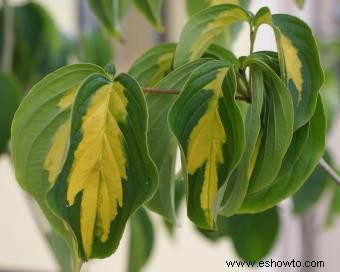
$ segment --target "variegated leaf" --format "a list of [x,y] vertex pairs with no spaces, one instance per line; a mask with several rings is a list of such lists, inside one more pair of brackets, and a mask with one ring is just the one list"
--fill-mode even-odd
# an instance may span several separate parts
[[75,98],[76,93],[83,80],[93,73],[105,73],[99,66],[83,64],[81,65],[73,65],[65,67],[49,75],[35,85],[24,99],[15,115],[12,126],[11,151],[17,179],[22,188],[34,197],[51,225],[68,243],[77,256],[77,244],[74,237],[67,224],[53,213],[47,205],[46,200],[46,194],[55,181],[61,170],[65,159],[69,141],[68,137],[71,114],[71,108]]
[[138,84],[129,75],[121,74],[112,81],[104,74],[92,74],[80,87],[73,105],[69,137],[70,144],[62,170],[48,195],[48,201],[52,209],[70,225],[77,238],[80,256],[84,259],[95,258],[102,258],[110,255],[116,250],[128,219],[132,213],[152,196],[157,186],[157,172],[154,165],[149,156],[146,144],[147,114],[144,96]]
[[298,18],[293,16],[282,14],[271,15],[269,8],[262,8],[256,15],[253,22],[256,31],[263,24],[267,24],[273,27],[276,38],[282,77],[286,83],[291,93],[293,100],[295,112],[295,117],[294,130],[306,124],[312,117],[314,113],[317,101],[318,93],[324,81],[324,77],[317,47],[313,34],[307,24]]
[[183,156],[183,169],[188,189],[187,194],[188,215],[193,222],[200,227],[210,229],[215,227],[214,204],[218,189],[223,185],[241,157],[244,146],[244,134],[243,121],[238,107],[235,102],[236,80],[233,68],[229,68],[223,61],[210,61],[195,70],[186,83],[169,114],[170,126],[180,145]]
[[229,4],[223,4],[221,5],[213,6],[202,11],[191,17],[183,29],[180,38],[176,51],[174,62],[174,66],[177,67],[191,61],[201,57],[205,52],[209,45],[213,43],[216,37],[232,24],[239,22],[250,22],[250,16],[247,11],[237,5]]
[[[169,109],[177,95],[164,94],[145,94],[149,112],[148,142],[150,153],[158,169],[159,175],[159,188],[157,192],[151,200],[145,205],[150,209],[165,217],[167,221],[174,223],[176,220],[174,199],[175,181],[175,169],[177,149],[177,144],[175,138],[170,131],[167,120]],[[135,77],[139,83],[145,86],[154,87],[164,89],[181,89],[184,83],[193,70],[207,61],[207,59],[201,59],[185,65],[171,72],[172,68],[172,63],[176,44],[162,44],[151,49],[135,62],[129,73]]]

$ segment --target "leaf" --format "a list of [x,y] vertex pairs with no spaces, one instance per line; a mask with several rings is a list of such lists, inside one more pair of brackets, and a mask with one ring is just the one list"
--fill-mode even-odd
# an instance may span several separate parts
[[251,164],[251,159],[255,151],[255,146],[260,132],[261,124],[261,119],[260,117],[263,105],[264,86],[262,72],[256,65],[251,65],[252,97],[252,102],[247,111],[245,122],[245,137],[246,141],[245,146],[245,150],[242,156],[240,163],[234,171],[232,175],[226,184],[226,186],[221,187],[218,193],[219,201],[217,205],[217,210],[219,210],[219,214],[226,216],[235,213],[242,204],[248,188],[249,182],[248,170]]
[[81,61],[83,62],[96,64],[103,67],[112,61],[113,57],[113,50],[108,40],[101,31],[94,31],[89,33],[81,38],[82,52]]
[[204,54],[203,57],[207,58],[211,58],[219,60],[224,60],[227,64],[231,65],[235,64],[235,66],[238,62],[238,60],[236,56],[230,51],[216,44],[211,44],[213,45],[210,45]]
[[176,47],[176,43],[165,43],[156,46],[150,49],[134,62],[132,66],[129,71],[132,76],[137,79],[137,80],[141,86],[150,87],[154,86],[172,70],[172,64]]
[[231,238],[238,256],[244,260],[260,261],[269,253],[273,246],[278,235],[279,227],[279,217],[278,210],[276,207],[264,212],[251,215],[237,215],[230,218],[228,227]]
[[335,187],[332,193],[331,201],[329,207],[327,217],[325,222],[327,227],[331,226],[334,224],[334,220],[335,220],[338,215],[339,217],[340,211],[340,191],[339,187]]
[[163,4],[163,0],[134,0],[135,5],[140,11],[149,21],[152,25],[156,27],[159,31],[163,31],[162,23],[161,22],[162,8]]
[[91,258],[102,258],[111,255],[117,248],[127,221],[134,211],[151,198],[157,186],[157,171],[149,156],[146,141],[147,119],[147,111],[144,96],[137,82],[126,74],[120,74],[112,81],[105,73],[96,73],[88,77],[80,86],[73,104],[71,120],[69,124],[70,128],[69,147],[65,155],[66,159],[61,171],[48,194],[48,202],[52,210],[65,220],[71,227],[77,238],[79,246],[79,254],[83,260]]
[[141,208],[130,218],[130,241],[128,258],[128,272],[139,272],[144,267],[146,263],[149,259],[151,255],[154,244],[154,229],[151,220],[148,215],[145,209]]
[[294,0],[294,1],[299,8],[302,9],[303,8],[305,4],[305,0]]
[[242,8],[238,6],[230,4],[224,4],[222,5],[214,6],[203,10],[192,17],[189,20],[183,29],[180,38],[176,51],[174,62],[174,66],[177,67],[186,63],[192,61],[201,57],[209,46],[213,43],[216,37],[221,33],[230,25],[234,23],[243,21],[248,22],[250,21],[250,15]]
[[[151,156],[157,167],[159,174],[159,189],[151,200],[145,205],[151,210],[163,216],[169,222],[175,223],[176,219],[174,198],[175,182],[175,171],[177,148],[177,144],[175,138],[170,131],[167,121],[167,116],[170,108],[176,96],[175,95],[147,94],[146,97],[149,113],[148,138],[148,144]],[[176,44],[162,44],[151,49],[135,62],[129,72],[132,75],[136,78],[139,83],[145,86],[155,87],[163,89],[181,89],[184,83],[193,70],[207,61],[203,59],[190,63],[171,72],[172,68],[172,63]]]
[[[13,72],[16,77],[20,79],[21,83],[26,89],[27,85],[30,89],[31,85],[46,74],[42,72],[46,70],[50,72],[53,65],[51,65],[56,63],[60,56],[61,48],[60,36],[55,23],[47,11],[40,5],[34,2],[30,2],[23,5],[15,6],[13,10],[14,31],[13,32],[14,39],[13,50]],[[0,29],[3,29],[3,20],[1,19],[3,16],[3,9],[0,12]],[[2,30],[0,32],[0,42],[4,39]],[[2,41],[0,44],[1,53],[2,51]]]
[[184,177],[187,182],[187,194],[188,216],[198,227],[210,229],[215,227],[214,221],[213,206],[218,189],[222,186],[240,159],[244,148],[244,130],[242,117],[234,98],[236,90],[236,80],[233,68],[229,68],[223,61],[217,61],[213,60],[197,68],[189,78],[171,109],[169,115],[170,126],[178,141],[184,157],[182,163]]
[[298,214],[302,214],[307,212],[318,202],[325,191],[327,185],[331,181],[329,177],[322,168],[318,165],[310,176],[299,190],[293,195],[294,213]]
[[20,102],[22,94],[18,84],[16,80],[12,77],[6,75],[0,72],[0,87],[1,85],[0,92],[0,154],[5,152],[10,136],[11,125],[14,114]]
[[317,101],[318,93],[324,81],[324,77],[316,42],[308,25],[298,18],[293,16],[282,14],[276,14],[272,16],[268,8],[262,8],[255,16],[254,21],[255,33],[262,24],[267,24],[273,27],[276,38],[282,77],[286,83],[291,93],[294,105],[295,117],[294,130],[306,124],[312,117],[314,113]]
[[319,97],[317,106],[313,118],[306,125],[294,132],[294,135],[292,141],[283,161],[280,171],[274,182],[269,186],[260,192],[253,194],[248,194],[239,212],[244,213],[253,213],[263,211],[275,205],[284,199],[293,194],[303,185],[306,180],[312,173],[323,154],[325,146],[326,126],[326,119],[321,98]]
[[65,67],[52,73],[36,84],[24,99],[15,115],[12,126],[11,151],[17,180],[22,188],[35,198],[47,219],[52,226],[66,241],[75,254],[74,261],[76,261],[77,249],[77,245],[74,237],[67,224],[51,211],[46,202],[46,194],[57,177],[62,167],[67,149],[68,137],[68,128],[66,124],[70,122],[71,112],[71,108],[77,89],[83,80],[93,73],[104,73],[102,69],[93,65],[81,64],[83,65],[73,65]]
[[260,66],[263,72],[265,96],[264,99],[264,106],[262,114],[262,126],[257,141],[254,154],[253,154],[247,174],[249,178],[249,183],[248,194],[255,193],[270,185],[278,174],[281,164],[290,144],[293,134],[293,107],[289,91],[279,77],[263,62],[249,56],[248,63],[254,63]]
[[88,0],[91,8],[103,27],[106,29],[109,34],[117,38],[117,39],[121,39],[120,29],[122,21],[126,13],[131,0]]
[[[233,4],[238,5],[244,8],[248,7],[250,3],[250,0],[186,0],[187,13],[190,17],[194,15],[200,11],[211,6],[223,4]],[[231,26],[220,34],[218,36],[215,40],[215,44],[216,43],[222,46],[230,48],[236,39],[241,30],[241,24],[236,24]]]

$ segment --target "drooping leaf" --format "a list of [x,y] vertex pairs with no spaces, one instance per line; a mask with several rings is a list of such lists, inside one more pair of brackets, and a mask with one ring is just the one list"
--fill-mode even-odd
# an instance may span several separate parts
[[152,197],[157,185],[157,171],[149,156],[146,143],[147,111],[144,96],[138,84],[128,74],[120,74],[113,81],[104,74],[93,74],[85,80],[79,88],[72,109],[72,115],[69,125],[69,148],[65,154],[66,160],[58,177],[48,195],[48,202],[51,208],[70,225],[77,238],[79,246],[79,254],[83,259],[96,258],[101,258],[111,255],[117,248],[128,219],[134,211]]
[[[25,87],[31,87],[32,84],[45,75],[45,72],[51,72],[51,68],[56,69],[55,65],[60,57],[61,47],[62,44],[58,30],[52,18],[42,6],[34,2],[29,2],[25,4],[16,6],[13,9],[14,32],[13,33],[14,38],[13,51],[13,72],[18,79],[19,77],[21,84]],[[0,12],[0,29],[3,30],[3,9]],[[0,48],[2,53],[3,38],[3,31],[0,31]]]
[[76,261],[77,244],[73,235],[67,224],[52,212],[47,205],[46,200],[46,194],[56,179],[64,163],[68,140],[68,126],[71,116],[71,106],[74,100],[77,89],[84,79],[94,73],[104,73],[102,69],[96,66],[82,64],[84,65],[72,65],[61,69],[49,75],[35,85],[25,98],[16,113],[12,125],[11,151],[17,180],[22,188],[35,198],[52,227],[65,239],[72,250],[74,259]]
[[0,132],[0,154],[3,153],[6,149],[10,136],[11,125],[14,114],[20,102],[22,96],[21,91],[17,82],[13,77],[0,73]]
[[305,4],[305,0],[294,0],[294,1],[299,8],[303,8]]
[[291,93],[294,105],[295,113],[295,117],[294,130],[306,124],[312,117],[314,113],[317,101],[318,93],[324,81],[324,77],[320,61],[317,45],[312,32],[307,24],[298,18],[293,16],[282,14],[271,15],[269,8],[262,8],[256,15],[253,23],[256,31],[263,24],[267,24],[273,27],[276,38],[282,77],[286,83]]
[[[174,199],[175,181],[175,169],[177,149],[177,144],[175,138],[170,131],[167,120],[167,116],[171,105],[176,97],[176,95],[146,94],[146,99],[149,111],[148,142],[150,153],[152,158],[156,164],[159,174],[159,188],[157,192],[151,200],[145,205],[150,209],[166,218],[167,221],[174,223],[176,220]],[[171,72],[174,53],[176,44],[162,44],[151,49],[135,62],[129,72],[132,75],[136,78],[138,82],[144,86],[154,87],[162,89],[175,89],[180,90],[188,77],[194,69],[208,61],[205,59],[201,59],[183,66]]]
[[213,60],[201,66],[194,71],[186,83],[169,113],[169,120],[170,126],[180,145],[183,156],[182,166],[184,177],[187,183],[187,196],[188,216],[198,227],[210,229],[215,227],[214,204],[218,189],[223,185],[241,157],[244,146],[244,134],[243,121],[238,107],[235,102],[236,80],[233,68],[229,68],[223,61],[217,61]]
[[229,218],[228,229],[235,248],[238,255],[244,260],[260,261],[262,259],[269,253],[273,246],[278,235],[279,227],[279,218],[278,209],[275,207],[262,213],[258,213],[253,215],[237,215]]
[[[318,201],[321,197],[325,191],[327,184],[330,184],[331,181],[329,177],[321,167],[317,166],[311,175],[306,181],[303,185],[293,196],[294,212],[297,214],[301,214],[305,213],[311,209]],[[329,159],[329,156],[326,157]]]
[[81,38],[82,52],[81,61],[83,62],[96,64],[104,68],[107,64],[112,62],[113,56],[113,50],[111,45],[107,38],[103,34],[101,31],[93,31],[92,33],[86,34]]
[[234,214],[242,204],[248,188],[249,182],[248,170],[251,164],[251,159],[255,151],[255,146],[260,132],[261,124],[261,115],[263,102],[264,89],[262,71],[255,65],[251,67],[252,93],[252,102],[247,111],[247,114],[245,120],[245,150],[242,156],[240,163],[237,167],[228,181],[220,190],[218,195],[220,199],[216,209],[219,210],[220,214],[229,215]]
[[326,219],[326,223],[325,221],[326,226],[331,226],[334,222],[335,219],[339,216],[340,212],[340,191],[339,187],[335,186],[334,186],[332,194],[331,201],[329,206],[328,213]]
[[88,0],[91,8],[103,27],[106,29],[109,34],[121,40],[121,35],[120,31],[121,23],[126,13],[131,0]]
[[260,131],[250,163],[247,173],[249,180],[249,184],[248,193],[254,193],[269,185],[275,178],[280,170],[281,164],[290,144],[293,134],[294,115],[293,114],[293,105],[289,91],[280,78],[267,65],[259,61],[257,62],[263,70],[264,84],[264,88],[265,94],[262,115],[262,125]]
[[239,212],[244,213],[254,213],[262,211],[274,206],[281,201],[296,192],[304,183],[314,170],[324,152],[325,145],[326,125],[326,119],[321,98],[319,97],[315,113],[312,119],[307,124],[295,131],[292,141],[283,161],[280,171],[274,182],[269,186],[261,191],[253,194],[248,194]]
[[128,272],[139,272],[145,265],[149,259],[151,255],[154,243],[154,229],[150,218],[145,209],[141,208],[130,218],[130,241],[128,259]]
[[149,22],[159,30],[162,31],[163,29],[161,21],[162,9],[163,4],[163,0],[133,0],[135,5],[140,11],[149,21]]
[[242,8],[236,5],[230,4],[224,4],[211,7],[204,10],[191,17],[183,29],[180,38],[176,51],[174,62],[174,66],[177,67],[201,57],[209,46],[213,43],[216,37],[221,33],[230,25],[237,22],[250,22],[250,15]]

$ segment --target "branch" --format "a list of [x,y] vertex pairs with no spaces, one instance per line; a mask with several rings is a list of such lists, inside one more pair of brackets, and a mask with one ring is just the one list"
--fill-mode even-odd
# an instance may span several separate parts
[[8,4],[8,0],[3,0],[3,25],[4,41],[1,61],[1,69],[5,72],[10,72],[12,69],[12,64],[14,40],[13,29],[14,28],[13,23],[13,10],[9,3]]
[[[172,89],[166,89],[156,88],[146,87],[142,87],[142,89],[144,93],[159,94],[168,94],[179,95],[180,92],[178,90]],[[249,103],[251,102],[249,97],[244,95],[238,95],[240,96],[235,96],[235,99],[238,100],[245,101]]]
[[319,163],[319,165],[331,179],[333,179],[335,183],[339,186],[340,186],[340,178],[339,176],[331,166],[322,158]]

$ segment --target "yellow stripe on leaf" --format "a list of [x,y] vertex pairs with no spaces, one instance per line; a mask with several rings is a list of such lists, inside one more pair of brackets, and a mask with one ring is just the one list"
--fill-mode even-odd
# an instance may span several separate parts
[[[48,180],[51,184],[55,182],[59,174],[62,169],[63,164],[65,160],[68,147],[69,136],[70,130],[70,120],[68,120],[63,124],[61,125],[55,134],[52,140],[52,144],[44,162],[44,167],[48,172]],[[60,111],[63,111],[71,107],[75,99],[76,93],[78,86],[76,86],[67,91],[65,95],[61,98],[58,104]]]
[[97,235],[102,242],[105,242],[109,236],[111,223],[116,217],[118,213],[118,206],[123,207],[123,194],[122,181],[127,180],[126,165],[126,161],[123,144],[123,136],[117,122],[125,122],[127,115],[126,107],[127,103],[123,86],[118,83],[112,83],[99,89],[93,97],[85,115],[83,116],[81,129],[83,137],[75,152],[74,159],[68,179],[67,200],[69,205],[73,205],[77,194],[83,191],[83,196],[81,202],[81,235],[85,254],[88,258],[92,253],[93,236]]
[[205,164],[203,187],[200,197],[201,207],[205,212],[206,217],[210,223],[213,222],[212,210],[213,206],[213,202],[218,189],[218,166],[224,162],[222,146],[226,141],[226,136],[218,111],[218,100],[222,95],[222,83],[225,77],[228,68],[219,69],[216,79],[204,88],[204,91],[214,91],[213,95],[210,99],[208,107],[206,112],[199,121],[190,134],[187,155],[187,167],[188,173],[192,175]]
[[189,61],[192,61],[200,57],[210,43],[209,42],[220,33],[219,31],[225,28],[229,25],[236,22],[249,20],[244,11],[238,8],[233,8],[228,10],[223,11],[216,16],[212,21],[208,23],[202,31],[200,36],[197,41],[193,44],[190,50],[190,57]]
[[298,101],[301,101],[302,97],[303,80],[302,73],[302,64],[300,59],[298,55],[298,51],[289,38],[288,38],[282,34],[280,39],[284,57],[286,68],[288,79],[288,80],[292,80],[297,90],[298,94]]

